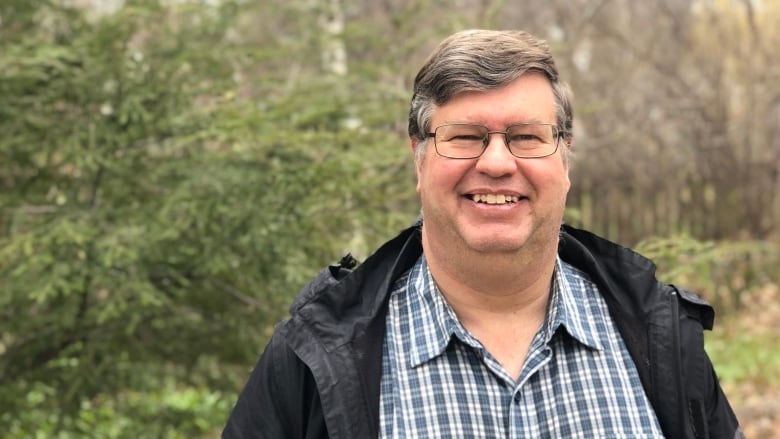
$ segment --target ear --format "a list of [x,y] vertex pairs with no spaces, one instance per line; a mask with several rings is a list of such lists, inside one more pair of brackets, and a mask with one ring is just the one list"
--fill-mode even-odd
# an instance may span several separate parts
[[564,154],[565,152],[565,164],[567,168],[567,172],[570,167],[571,161],[571,155],[573,151],[573,136],[570,136],[566,138],[563,146],[563,148],[565,148]]
[[413,136],[410,139],[410,151],[414,161],[417,180],[417,184],[416,189],[419,194],[420,189],[421,167],[423,159],[418,156],[417,148],[419,147],[420,140]]
[[573,145],[573,137],[571,136],[566,139],[564,146],[566,149],[565,169],[566,173],[566,192],[568,193],[570,189],[571,185],[570,175],[571,165],[571,157]]
[[419,172],[419,166],[421,161],[421,157],[418,157],[418,153],[417,149],[421,141],[413,136],[409,138],[410,144],[410,151],[412,155],[418,174]]

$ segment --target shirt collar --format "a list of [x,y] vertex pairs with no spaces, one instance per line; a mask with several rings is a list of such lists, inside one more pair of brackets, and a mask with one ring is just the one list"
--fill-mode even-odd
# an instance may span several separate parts
[[543,340],[548,344],[557,330],[563,326],[567,333],[582,344],[596,350],[603,350],[604,346],[600,340],[599,331],[588,310],[596,299],[593,295],[599,292],[586,275],[557,257],[553,278],[553,282],[549,307],[543,328]]
[[[453,337],[479,351],[484,349],[481,343],[462,326],[454,311],[444,298],[435,283],[423,254],[411,269],[408,281],[408,295],[411,318],[409,322],[410,346],[410,367],[416,367],[442,354],[446,349]],[[549,344],[558,329],[562,327],[575,339],[584,345],[597,350],[603,350],[603,345],[599,340],[596,325],[588,318],[587,304],[592,301],[587,292],[593,290],[577,283],[589,281],[583,274],[557,258],[555,267],[550,300],[546,317],[539,334],[545,344]]]
[[450,343],[453,337],[474,348],[481,351],[483,346],[461,325],[454,311],[444,298],[435,283],[423,254],[411,270],[408,282],[409,305],[411,314],[410,325],[410,367],[416,367],[442,354]]

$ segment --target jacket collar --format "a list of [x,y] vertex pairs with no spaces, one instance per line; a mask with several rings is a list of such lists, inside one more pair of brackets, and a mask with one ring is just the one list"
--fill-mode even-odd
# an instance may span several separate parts
[[[374,437],[378,435],[381,361],[387,300],[394,281],[410,268],[422,253],[419,223],[402,232],[395,238],[384,245],[353,272],[339,280],[328,268],[302,290],[291,309],[292,317],[281,331],[294,351],[311,369],[314,375],[332,384],[321,390],[323,400],[338,387],[342,400],[351,402],[353,408],[367,418],[366,429],[350,437]],[[584,231],[567,226],[562,226],[559,253],[561,259],[588,274],[599,288],[635,363],[645,390],[654,389],[651,374],[649,328],[655,328],[655,342],[668,342],[667,326],[674,324],[668,311],[670,303],[677,302],[676,289],[659,283],[655,278],[655,266],[647,259],[629,250]],[[655,391],[648,394],[661,420],[664,431],[675,432],[679,429],[667,419],[677,419],[671,411],[654,398]],[[694,305],[705,327],[712,324],[712,307],[680,294],[682,300]],[[330,377],[320,377],[322,373],[334,374],[332,367],[346,368],[346,372],[353,371],[336,386]],[[322,349],[341,359],[326,360],[315,351]],[[354,427],[354,422],[344,421],[345,432]],[[663,369],[652,375],[657,379],[664,379]],[[330,429],[334,422],[326,418]],[[656,321],[648,323],[654,313]]]
[[[412,267],[422,253],[419,221],[381,247],[353,272],[342,279],[335,278],[333,268],[324,270],[301,290],[290,309],[292,315],[311,327],[328,345],[328,350],[349,342],[377,316],[382,315],[386,306],[389,292],[395,280]],[[587,273],[598,286],[608,303],[613,314],[617,312],[629,321],[635,321],[637,327],[642,326],[658,301],[655,265],[649,260],[631,250],[601,238],[589,232],[565,225],[561,228],[559,255],[562,260]]]
[[334,277],[334,267],[323,270],[308,284],[301,290],[290,308],[292,318],[310,327],[329,351],[351,342],[367,330],[377,316],[382,316],[382,322],[387,303],[388,295],[394,281],[411,268],[422,252],[419,222],[386,243],[370,256],[351,273],[340,279]]

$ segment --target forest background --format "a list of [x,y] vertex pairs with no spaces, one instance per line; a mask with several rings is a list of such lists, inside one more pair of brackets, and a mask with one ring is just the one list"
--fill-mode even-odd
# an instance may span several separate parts
[[707,345],[724,386],[750,437],[780,437],[780,272],[780,7],[780,2],[752,0],[455,0],[280,0],[276,1],[4,0],[0,3],[0,438],[184,438],[217,436],[248,374],[295,293],[318,270],[348,251],[363,260],[377,245],[414,221],[419,212],[405,126],[412,78],[425,57],[446,34],[470,27],[525,29],[548,39],[575,97],[575,151],[567,222],[590,229],[655,258],[662,278],[698,292],[717,307],[716,330],[707,335]]

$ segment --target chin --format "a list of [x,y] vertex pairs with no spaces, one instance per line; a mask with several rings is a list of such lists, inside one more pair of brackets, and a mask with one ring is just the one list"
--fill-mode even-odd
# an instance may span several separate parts
[[526,237],[516,236],[508,236],[503,234],[496,236],[477,236],[467,237],[465,240],[469,248],[480,253],[513,253],[519,251],[526,245],[527,241]]

